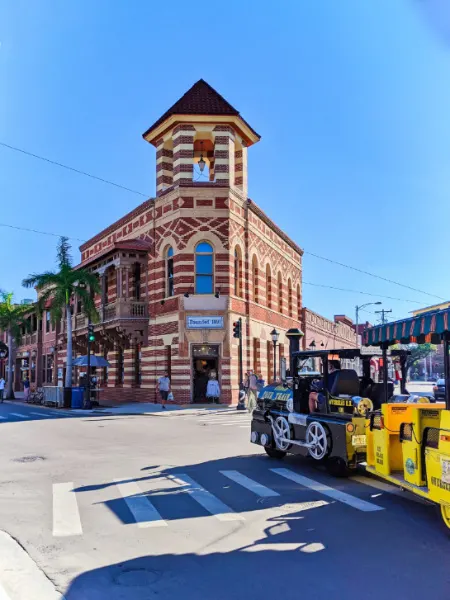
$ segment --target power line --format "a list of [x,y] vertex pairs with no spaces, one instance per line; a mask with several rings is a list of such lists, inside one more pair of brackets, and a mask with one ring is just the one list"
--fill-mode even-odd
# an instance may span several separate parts
[[395,281],[369,272],[362,269],[345,264],[335,260],[327,258],[305,250],[304,253],[317,258],[355,271],[387,282],[401,287],[433,297],[441,300],[445,300],[445,298],[439,296]]
[[302,283],[305,285],[308,285],[330,289],[341,291],[350,292],[365,295],[399,301],[418,304],[423,304],[419,301],[417,301],[399,298],[378,294],[371,293],[355,290],[345,288],[341,288],[327,285],[308,282],[303,281]]
[[62,235],[50,232],[46,232],[29,228],[21,227],[8,224],[0,223],[0,227],[5,227],[17,230],[25,231],[34,233],[56,237],[68,237],[68,239],[76,240],[77,241],[84,242],[85,240],[79,238],[67,236],[62,236]]
[[20,148],[7,144],[3,142],[0,142],[0,146],[19,152],[26,155],[51,164],[58,166],[65,169],[101,182],[143,197],[148,198],[151,196],[116,183],[97,176],[92,174],[58,162],[36,154],[30,152]]
[[[30,152],[25,150],[0,141],[0,146],[4,147],[59,167],[69,170],[76,173],[129,192],[147,198],[151,196],[132,189],[89,173],[64,164]],[[440,296],[407,285],[353,266],[319,255],[315,253],[304,250],[304,254],[306,254],[327,262],[364,274],[395,285],[445,301],[446,299]],[[44,233],[47,235],[57,235],[55,234],[50,234]]]

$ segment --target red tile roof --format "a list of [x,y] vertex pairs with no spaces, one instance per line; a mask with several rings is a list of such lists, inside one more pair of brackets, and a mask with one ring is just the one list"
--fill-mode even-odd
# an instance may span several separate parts
[[142,252],[148,252],[151,248],[151,243],[147,241],[139,239],[129,239],[114,242],[114,243],[98,252],[98,253],[88,258],[75,267],[75,269],[82,268],[86,265],[96,261],[100,258],[116,250],[124,250]]
[[169,117],[176,114],[183,115],[222,115],[226,116],[230,115],[240,117],[252,131],[255,135],[259,136],[241,116],[238,110],[236,109],[205,81],[201,78],[143,134],[143,138],[156,128]]

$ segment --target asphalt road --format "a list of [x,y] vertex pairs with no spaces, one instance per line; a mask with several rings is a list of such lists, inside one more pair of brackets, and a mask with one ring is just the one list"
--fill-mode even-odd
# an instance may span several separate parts
[[[238,411],[191,411],[140,416],[72,416],[39,416],[32,413],[55,414],[49,409],[0,404],[1,453],[0,458],[0,529],[13,536],[0,536],[0,600],[16,600],[69,600],[176,600],[241,600],[269,598],[323,600],[333,597],[359,600],[422,599],[432,594],[434,600],[446,600],[450,597],[449,538],[442,530],[434,508],[363,474],[347,480],[335,479],[306,461],[287,457],[283,462],[270,459],[257,447],[249,443],[249,416]],[[30,565],[19,569],[29,554],[37,573]],[[27,413],[29,418],[13,417],[10,413]],[[51,595],[48,585],[62,593]]]

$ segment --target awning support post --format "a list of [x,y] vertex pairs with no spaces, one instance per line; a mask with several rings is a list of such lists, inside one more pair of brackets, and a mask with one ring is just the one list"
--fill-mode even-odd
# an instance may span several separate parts
[[406,394],[406,382],[407,372],[406,365],[407,357],[405,356],[401,356],[400,358],[401,374],[401,382],[400,384],[401,394]]
[[387,352],[387,347],[388,347],[387,343],[383,343],[382,348],[383,371],[383,390],[384,402],[388,402],[388,375]]
[[444,366],[445,388],[445,396],[446,410],[450,410],[450,369],[449,346],[450,348],[449,339],[449,332],[445,332],[443,337],[444,337],[443,341],[444,345]]

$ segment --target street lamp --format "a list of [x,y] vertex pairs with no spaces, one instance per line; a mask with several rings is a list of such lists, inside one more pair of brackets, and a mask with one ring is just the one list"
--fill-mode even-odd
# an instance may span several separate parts
[[383,303],[380,301],[376,301],[378,302],[373,302],[367,303],[363,305],[357,306],[355,308],[356,317],[355,322],[356,342],[357,346],[358,344],[358,333],[359,315],[359,311],[368,306],[373,305],[380,305]]
[[270,334],[273,342],[274,362],[274,383],[276,380],[276,348],[277,342],[279,338],[279,332],[274,328],[271,332]]

